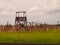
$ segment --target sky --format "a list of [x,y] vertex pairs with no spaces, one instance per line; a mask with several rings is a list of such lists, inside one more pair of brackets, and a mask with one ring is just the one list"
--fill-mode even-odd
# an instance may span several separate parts
[[7,22],[10,24],[14,24],[15,22],[15,18],[17,10],[18,11],[26,11],[27,13],[26,12],[27,16],[26,14],[28,22],[33,22],[31,21],[36,22],[44,23],[45,22],[49,24],[56,24],[58,20],[59,22],[60,20],[60,0],[0,0],[0,24],[7,24]]

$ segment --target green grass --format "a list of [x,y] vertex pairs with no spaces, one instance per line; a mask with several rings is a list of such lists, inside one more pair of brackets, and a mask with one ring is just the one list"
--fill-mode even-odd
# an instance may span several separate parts
[[0,43],[34,43],[37,44],[35,43],[40,44],[60,44],[60,31],[42,31],[38,32],[36,31],[34,32],[0,32]]

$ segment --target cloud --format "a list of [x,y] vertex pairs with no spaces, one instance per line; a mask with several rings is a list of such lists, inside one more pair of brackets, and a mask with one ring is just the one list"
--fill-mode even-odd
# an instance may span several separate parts
[[[57,20],[60,20],[60,0],[0,0],[0,15],[9,15],[9,16],[7,16],[8,17],[11,15],[11,18],[10,19],[13,19],[14,16],[15,16],[15,13],[16,11],[21,11],[21,10],[24,10],[27,11],[27,17],[28,17],[28,19],[30,19],[28,20],[29,21],[29,20],[33,20],[33,21],[38,20],[39,21],[40,20],[40,21],[45,21],[46,20],[48,23],[50,19],[50,21],[53,21],[56,20],[57,21]],[[2,18],[1,19],[3,19],[4,17],[2,16]],[[13,22],[12,20],[11,22]],[[14,15],[14,16],[13,15]],[[1,16],[0,16],[1,17]],[[5,16],[6,17],[6,16]],[[13,17],[12,16],[13,16]],[[41,20],[40,19],[41,19]]]
[[29,12],[33,12],[39,10],[39,7],[36,6],[31,8],[27,11]]
[[60,13],[60,9],[54,9],[56,10],[51,10],[46,13],[50,14],[53,14]]
[[14,8],[13,4],[9,3],[8,4],[5,0],[1,0],[0,3],[0,15],[6,15],[12,12],[13,14]]

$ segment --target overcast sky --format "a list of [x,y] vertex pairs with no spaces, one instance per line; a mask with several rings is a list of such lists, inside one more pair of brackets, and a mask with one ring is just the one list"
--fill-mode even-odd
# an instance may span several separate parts
[[27,11],[27,17],[28,21],[31,21],[43,23],[45,21],[50,24],[56,24],[58,20],[59,22],[60,20],[60,0],[0,0],[0,24],[6,24],[8,21],[10,24],[14,24],[15,18],[16,13],[14,12],[19,11]]

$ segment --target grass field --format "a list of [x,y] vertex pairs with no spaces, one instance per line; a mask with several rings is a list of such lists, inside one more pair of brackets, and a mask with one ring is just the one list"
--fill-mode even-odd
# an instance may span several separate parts
[[60,44],[60,31],[42,31],[38,32],[36,31],[34,32],[0,32],[0,43],[31,43],[34,44],[32,43],[39,44]]

